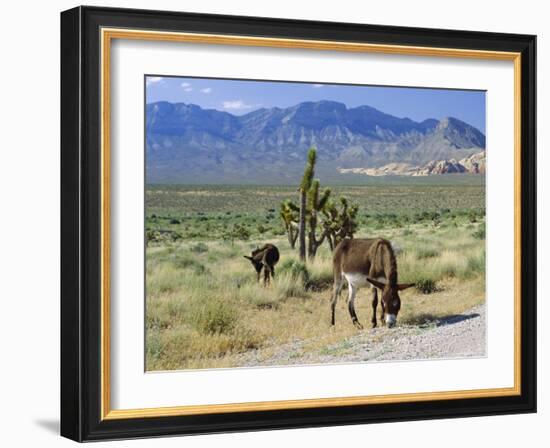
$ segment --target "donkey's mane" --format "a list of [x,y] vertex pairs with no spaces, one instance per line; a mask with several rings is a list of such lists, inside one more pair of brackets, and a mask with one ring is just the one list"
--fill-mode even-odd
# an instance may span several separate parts
[[258,253],[262,252],[268,248],[268,246],[267,244],[260,248],[258,248],[252,251],[251,255],[253,256],[258,254]]
[[[377,243],[374,252],[376,260],[376,255],[379,255],[381,260],[385,275],[389,284],[393,287],[397,284],[398,278],[397,264],[395,254],[392,246],[390,242],[381,238]],[[382,252],[379,254],[378,251]]]

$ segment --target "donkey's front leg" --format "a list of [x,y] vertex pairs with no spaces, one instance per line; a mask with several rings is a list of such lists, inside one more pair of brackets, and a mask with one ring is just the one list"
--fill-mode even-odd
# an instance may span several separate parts
[[371,322],[372,324],[372,328],[376,328],[377,327],[376,310],[377,312],[378,299],[377,288],[373,286],[372,310],[372,318]]

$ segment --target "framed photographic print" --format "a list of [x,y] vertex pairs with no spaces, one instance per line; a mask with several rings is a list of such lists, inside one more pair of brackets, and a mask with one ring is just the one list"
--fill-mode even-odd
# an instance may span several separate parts
[[62,222],[61,435],[78,441],[536,412],[536,347],[535,36],[88,7],[80,7],[61,13],[61,120]]

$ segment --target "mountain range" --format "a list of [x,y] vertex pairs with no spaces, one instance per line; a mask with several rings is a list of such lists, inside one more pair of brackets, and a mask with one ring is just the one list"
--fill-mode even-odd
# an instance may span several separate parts
[[240,116],[213,109],[205,109],[193,104],[159,102],[146,104],[146,170],[148,183],[279,183],[283,184],[297,182],[302,173],[307,150],[314,145],[317,149],[318,159],[317,174],[326,181],[341,178],[353,170],[378,168],[394,163],[420,168],[431,162],[466,159],[485,150],[485,135],[476,128],[456,118],[429,119],[419,122],[389,115],[367,105],[352,108],[335,101],[302,102],[289,108],[262,108]]

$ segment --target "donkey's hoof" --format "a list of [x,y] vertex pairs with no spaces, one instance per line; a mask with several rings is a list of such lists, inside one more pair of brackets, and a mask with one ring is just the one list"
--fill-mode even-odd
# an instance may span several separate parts
[[362,330],[363,328],[362,324],[358,321],[353,321],[354,325],[357,329]]

